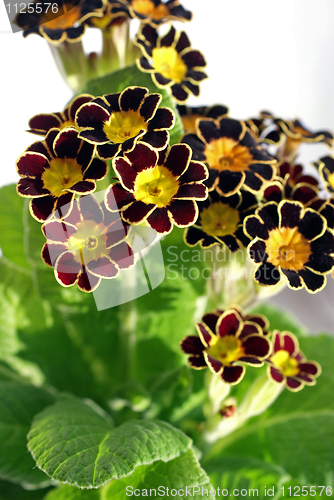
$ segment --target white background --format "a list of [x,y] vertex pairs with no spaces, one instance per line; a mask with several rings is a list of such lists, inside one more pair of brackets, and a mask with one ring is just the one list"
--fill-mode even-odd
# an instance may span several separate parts
[[[312,129],[334,129],[334,29],[334,0],[232,0],[182,0],[182,4],[194,13],[193,22],[182,25],[191,40],[193,48],[202,50],[207,60],[209,79],[201,84],[201,96],[188,102],[193,105],[221,103],[228,106],[232,117],[243,119],[254,116],[262,109],[267,109],[285,118],[300,118]],[[1,148],[0,167],[0,185],[16,181],[15,160],[36,137],[25,132],[30,117],[37,113],[61,111],[73,94],[60,77],[54,63],[47,43],[40,37],[33,35],[24,40],[22,33],[12,34],[6,15],[4,4],[0,2],[0,65],[1,71],[0,88],[1,92],[0,133]],[[329,277],[330,283],[324,291],[314,297],[304,292],[283,291],[275,300],[284,306],[293,309],[308,326],[315,331],[323,329],[334,331],[332,305],[334,294],[334,281]],[[312,160],[328,152],[319,146],[308,146],[305,158]],[[86,36],[87,43],[99,43],[99,33]],[[91,50],[98,50],[98,46],[90,46]]]

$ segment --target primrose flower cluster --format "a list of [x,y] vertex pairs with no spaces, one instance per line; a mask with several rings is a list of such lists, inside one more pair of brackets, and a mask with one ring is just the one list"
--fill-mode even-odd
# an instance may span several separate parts
[[[42,250],[42,260],[54,270],[56,280],[64,287],[76,285],[84,292],[93,292],[103,279],[111,279],[135,265],[135,256],[130,241],[131,227],[140,224],[149,226],[162,236],[168,235],[175,227],[184,228],[184,242],[191,247],[199,246],[204,252],[211,247],[232,254],[240,250],[246,252],[253,267],[253,279],[259,286],[273,287],[282,281],[295,291],[302,288],[314,294],[326,285],[326,276],[334,271],[334,156],[325,154],[306,169],[297,161],[300,145],[316,143],[333,148],[334,136],[330,131],[311,132],[298,120],[287,120],[263,111],[258,117],[241,120],[233,119],[224,105],[190,107],[184,104],[190,95],[199,96],[199,85],[207,76],[204,71],[206,62],[200,51],[192,49],[186,32],[177,32],[172,24],[163,33],[160,26],[173,20],[190,21],[192,16],[177,0],[82,0],[63,1],[61,15],[20,13],[16,20],[26,36],[32,33],[40,35],[61,55],[62,69],[70,85],[76,89],[90,78],[113,72],[136,61],[136,67],[151,78],[157,92],[151,92],[144,86],[125,86],[120,91],[101,95],[79,94],[61,111],[34,115],[29,122],[29,132],[42,136],[17,159],[18,195],[29,198],[30,215],[40,223],[46,240]],[[198,370],[207,368],[229,385],[235,385],[245,376],[245,365],[260,367],[266,363],[270,379],[293,391],[315,384],[321,368],[315,361],[307,361],[293,333],[274,330],[271,336],[267,319],[260,315],[245,314],[230,298],[226,307],[207,314],[196,324],[197,334],[188,336],[181,342],[181,349],[188,355],[191,367]],[[82,49],[81,40],[87,28],[101,30],[103,37],[103,52],[84,55],[74,81],[71,71]],[[177,119],[181,119],[184,131],[178,143],[170,146],[170,134]],[[140,21],[140,30],[133,41],[129,36],[129,24],[133,18]],[[161,106],[162,96],[158,89],[166,89],[172,100],[173,108]],[[108,183],[103,201],[94,194],[103,180]]]

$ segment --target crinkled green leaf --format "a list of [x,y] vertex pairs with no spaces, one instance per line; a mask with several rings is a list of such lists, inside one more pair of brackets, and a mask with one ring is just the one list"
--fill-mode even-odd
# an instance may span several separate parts
[[6,480],[16,483],[20,483],[32,487],[39,487],[49,483],[49,479],[44,473],[37,469],[35,464],[27,449],[27,435],[34,416],[47,406],[53,403],[55,399],[51,394],[43,389],[30,385],[13,382],[0,382],[0,478]]
[[161,421],[131,420],[114,429],[109,417],[77,399],[67,398],[44,410],[35,418],[28,437],[29,443],[29,448],[39,467],[51,477],[62,482],[86,488],[98,487],[111,480],[125,477],[131,474],[140,465],[153,463],[158,460],[168,461],[179,456],[191,446],[191,440],[180,431],[174,428],[169,424]]
[[[148,88],[150,93],[160,93],[162,96],[161,107],[169,107],[175,111],[175,105],[170,94],[166,90],[158,88],[153,82],[150,75],[142,72],[135,65],[120,70],[100,78],[92,80],[86,84],[80,93],[88,93],[96,96],[100,96],[105,94],[121,92],[128,86],[140,86]],[[174,127],[170,132],[170,144],[178,143],[183,132],[182,123],[178,113],[176,113],[176,119]]]
[[68,486],[63,486],[49,493],[45,500],[122,500],[128,496],[133,496],[139,498],[143,498],[146,496],[172,496],[177,499],[183,499],[185,493],[192,498],[199,500],[203,498],[202,491],[202,487],[205,495],[208,489],[208,495],[204,497],[210,500],[214,499],[210,494],[211,487],[209,478],[200,466],[192,450],[190,448],[186,453],[168,462],[158,461],[150,465],[143,465],[137,468],[132,475],[123,479],[112,481],[98,490],[82,490]]
[[285,390],[265,413],[259,417],[251,420],[248,424],[215,444],[209,454],[210,459],[220,456],[228,457],[232,455],[243,457],[247,455],[256,459],[282,467],[296,481],[303,485],[310,484],[320,485],[327,484],[334,468],[334,403],[332,394],[334,378],[332,364],[334,352],[334,337],[321,336],[317,337],[301,337],[300,345],[308,359],[317,360],[322,366],[322,373],[315,386],[303,388],[300,392],[296,393]]

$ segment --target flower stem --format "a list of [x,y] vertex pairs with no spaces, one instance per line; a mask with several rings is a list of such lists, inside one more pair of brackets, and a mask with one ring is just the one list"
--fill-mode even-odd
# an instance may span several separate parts
[[121,288],[122,302],[120,306],[121,313],[120,344],[120,350],[123,372],[123,377],[124,381],[132,379],[134,375],[135,359],[136,335],[137,312],[135,300],[128,300],[128,296],[135,296],[134,291],[137,285],[136,267],[123,272],[123,278]]
[[85,55],[81,41],[73,43],[65,41],[57,45],[49,44],[52,53],[59,71],[63,78],[72,90],[76,91],[85,84],[88,78],[88,67],[86,55]]

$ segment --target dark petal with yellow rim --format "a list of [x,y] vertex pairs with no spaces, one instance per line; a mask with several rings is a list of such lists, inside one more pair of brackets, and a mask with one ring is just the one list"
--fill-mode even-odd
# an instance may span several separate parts
[[283,374],[280,371],[273,367],[270,367],[270,374],[273,379],[274,380],[279,383],[280,383],[284,382],[284,378]]
[[204,349],[204,347],[199,337],[195,335],[190,335],[185,338],[181,341],[180,346],[183,352],[187,354],[201,354]]
[[230,366],[232,367],[225,366],[221,375],[221,378],[226,382],[231,384],[235,384],[239,382],[243,377],[245,372],[245,367],[243,366]]
[[242,172],[223,171],[219,173],[219,182],[217,186],[217,190],[223,195],[229,196],[234,193],[241,188],[245,176],[246,175]]
[[86,220],[92,220],[98,224],[103,221],[103,212],[101,207],[94,197],[90,196],[82,196],[78,201],[78,208],[83,219]]
[[253,278],[261,284],[266,285],[276,285],[280,280],[280,274],[276,267],[271,264],[272,263],[266,262],[265,262],[258,268]]
[[135,190],[134,189],[134,184],[137,176],[137,172],[133,165],[129,164],[124,158],[116,158],[114,165],[114,169],[120,178],[125,188],[131,191]]
[[45,222],[52,212],[53,212],[56,200],[56,199],[51,196],[46,196],[42,198],[33,198],[30,202],[30,209],[34,218],[41,222]]
[[203,119],[198,122],[197,127],[203,139],[208,143],[215,139],[220,139],[221,135],[220,131],[215,121],[208,119]]
[[301,234],[308,240],[312,240],[317,237],[322,233],[323,233],[325,222],[317,212],[307,211],[302,219],[298,224],[298,229]]
[[73,226],[64,222],[56,221],[49,221],[42,226],[42,230],[45,237],[49,241],[60,243],[66,243],[71,236],[76,232],[76,228]]
[[30,128],[29,132],[33,132],[33,133],[42,135],[46,134],[49,129],[54,128],[60,128],[61,120],[54,114],[40,114],[33,117],[29,120],[28,124]]
[[185,183],[203,181],[207,179],[208,175],[207,169],[205,167],[202,163],[191,161],[189,164],[189,166],[186,171],[182,174],[182,182]]
[[[202,67],[206,66],[206,62],[201,52],[197,50],[191,50],[181,55],[182,59],[186,64],[188,68],[201,67]],[[204,75],[204,79],[206,77],[205,73]]]
[[154,208],[154,204],[146,204],[140,201],[134,201],[129,207],[125,208],[122,212],[122,216],[125,220],[131,224],[137,224],[141,222],[146,219],[148,215]]
[[173,226],[171,221],[168,215],[168,211],[166,207],[162,208],[157,208],[151,213],[147,219],[151,227],[161,234],[167,234],[172,231]]
[[218,336],[223,337],[227,335],[231,335],[235,336],[239,328],[240,322],[240,318],[238,314],[234,312],[230,312],[229,314],[226,314],[219,318],[217,325],[216,331]]
[[76,115],[76,121],[78,126],[82,128],[86,127],[90,127],[94,128],[97,126],[102,126],[102,123],[108,121],[109,117],[108,111],[95,102],[91,102],[82,106],[78,111]]
[[175,46],[176,51],[180,53],[181,52],[186,49],[191,45],[188,37],[185,32],[181,32],[178,40],[176,45]]
[[228,137],[233,139],[238,142],[243,131],[242,123],[236,120],[224,117],[219,121],[220,127],[220,137]]
[[80,181],[75,184],[68,189],[71,192],[79,194],[89,193],[93,192],[96,188],[96,185],[94,181],[90,181],[84,180],[85,181]]
[[119,144],[105,144],[101,145],[97,145],[97,152],[98,156],[102,159],[109,160],[113,159],[120,151],[121,149],[121,145]]
[[103,179],[106,175],[107,174],[108,166],[105,162],[97,158],[94,158],[91,163],[89,167],[85,170],[84,177],[85,180],[99,180]]
[[298,272],[299,275],[302,279],[304,283],[307,290],[313,292],[315,292],[321,290],[324,286],[326,282],[326,278],[324,276],[317,274],[314,273],[310,270],[305,269]]
[[207,188],[202,184],[182,184],[179,189],[174,198],[180,200],[184,199],[188,199],[205,200],[207,196]]
[[279,224],[279,220],[277,208],[277,205],[273,203],[268,203],[259,210],[257,211],[257,215],[261,218],[264,223],[269,231],[277,228]]
[[288,270],[282,269],[283,274],[286,276],[289,282],[290,287],[292,288],[299,289],[303,286],[301,281],[297,273],[298,272],[296,272],[292,270]]
[[78,279],[77,284],[80,290],[89,293],[95,290],[99,284],[101,280],[102,279],[90,273],[87,273],[84,269],[84,271],[80,273]]
[[305,265],[305,267],[309,268],[314,271],[320,273],[328,273],[333,270],[334,262],[334,258],[331,256],[323,254],[311,254],[309,260]]
[[280,227],[286,227],[293,228],[297,227],[300,221],[301,214],[302,210],[302,205],[298,203],[288,202],[283,203],[279,206],[280,218]]
[[190,200],[173,201],[168,209],[171,213],[175,224],[179,227],[184,227],[188,226],[196,220],[197,214],[196,205],[194,201]]
[[169,140],[169,135],[167,130],[163,130],[155,131],[151,130],[153,131],[148,131],[142,138],[143,142],[146,142],[156,149],[164,149],[167,144],[168,144]]
[[266,252],[266,245],[264,241],[258,240],[257,240],[249,246],[249,254],[252,260],[256,263],[258,263],[266,261],[268,256]]
[[[136,172],[140,172],[145,169],[153,167],[157,164],[158,155],[156,151],[145,144],[141,143],[138,143],[133,151],[126,153],[126,157],[128,158]],[[117,158],[114,163],[117,165],[119,160]]]
[[43,181],[40,179],[26,177],[18,181],[17,187],[17,191],[21,196],[30,197],[40,197],[49,194],[49,191],[43,188]]
[[87,271],[88,271],[98,277],[105,278],[112,278],[116,277],[119,273],[117,266],[106,257],[100,258],[87,263],[86,267]]
[[54,267],[54,265],[57,259],[61,254],[67,250],[67,246],[63,244],[49,243],[45,243],[42,249],[41,256],[44,263],[50,267]]
[[81,264],[76,261],[72,252],[66,251],[58,258],[55,264],[55,273],[57,278],[63,286],[71,286],[77,281],[78,275],[81,272],[82,268]]
[[19,175],[24,176],[32,176],[34,177],[42,174],[43,171],[47,168],[49,164],[47,159],[45,156],[38,153],[30,152],[26,152],[18,159],[17,164],[17,170]]
[[123,91],[120,96],[119,101],[119,105],[121,110],[127,112],[125,111],[133,110],[135,111],[139,109],[140,105],[144,99],[144,98],[148,93],[148,89],[141,87],[129,87]]
[[268,356],[270,352],[271,346],[267,338],[260,335],[252,335],[243,340],[243,347],[245,351],[245,355],[254,356],[264,358]]
[[155,113],[155,114],[151,120],[148,125],[148,130],[154,130],[169,129],[173,126],[174,122],[174,115],[172,111],[168,108],[158,108]]
[[172,146],[165,161],[165,166],[172,172],[175,177],[179,177],[185,172],[188,167],[191,157],[191,151],[189,147],[183,144],[177,144]]
[[133,194],[125,190],[121,185],[122,184],[117,183],[109,187],[106,192],[105,199],[106,206],[108,210],[113,211],[117,211],[128,205],[134,201],[135,201]]
[[[151,94],[147,96],[146,96],[144,100],[144,101],[140,107],[140,115],[144,117],[146,121],[151,120],[156,113],[157,109],[157,108],[161,100],[161,95],[159,94]],[[165,110],[169,112],[170,115],[172,115],[172,111],[165,108]],[[165,128],[167,127],[163,127],[161,128]],[[150,125],[152,126],[151,122]]]
[[[269,233],[267,227],[255,216],[251,216],[246,219],[245,224],[245,229],[248,234],[251,238],[255,238],[258,237],[266,241],[269,237]],[[256,247],[254,250],[256,254]]]
[[301,387],[302,389],[303,384],[299,381],[291,377],[287,377],[286,384],[288,388],[294,391],[295,390],[299,390]]
[[245,176],[244,185],[248,187],[252,191],[256,192],[260,191],[263,185],[263,180],[252,172],[248,171],[244,172]]
[[188,359],[188,361],[191,367],[192,367],[195,369],[202,369],[207,368],[207,364],[205,360],[203,355],[198,355],[200,356],[190,356]]

